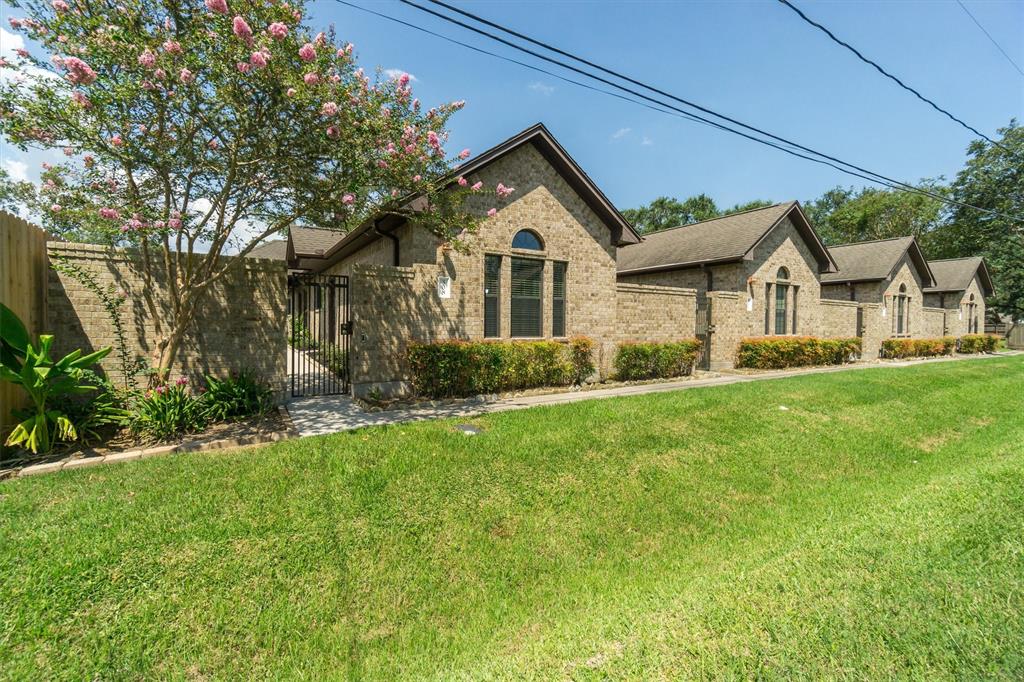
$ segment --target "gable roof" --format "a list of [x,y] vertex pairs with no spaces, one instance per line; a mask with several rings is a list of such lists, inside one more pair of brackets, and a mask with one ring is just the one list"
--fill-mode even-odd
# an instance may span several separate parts
[[259,245],[251,250],[245,257],[256,258],[278,260],[282,261],[286,260],[287,250],[287,240],[272,240]]
[[347,235],[342,231],[319,228],[292,226],[289,230],[289,241],[291,252],[295,257],[321,257],[325,254]]
[[778,225],[788,216],[807,243],[819,264],[820,272],[835,270],[835,263],[796,201],[792,201],[763,208],[750,210],[696,223],[660,231],[645,235],[641,244],[618,250],[618,275],[668,270],[751,259],[754,248]]
[[[459,176],[466,176],[479,171],[526,144],[532,144],[611,231],[613,243],[617,246],[640,243],[640,236],[597,186],[564,149],[542,123],[538,123],[454,168],[449,177],[449,185],[454,184]],[[390,214],[384,216],[371,218],[352,230],[327,250],[322,256],[325,260],[315,266],[318,271],[330,266],[405,223],[403,218]],[[417,203],[422,203],[423,196],[414,194],[403,200],[403,205],[415,209]]]
[[936,260],[929,261],[935,282],[935,286],[924,289],[925,291],[938,293],[942,292],[963,291],[968,287],[975,276],[979,277],[985,297],[994,294],[994,287],[986,265],[982,257],[967,257],[963,258]]
[[838,272],[823,274],[821,278],[822,284],[831,284],[876,281],[885,280],[894,275],[897,267],[905,255],[909,255],[922,280],[923,288],[928,288],[934,284],[934,278],[927,261],[913,236],[854,243],[830,247],[829,250],[838,266]]

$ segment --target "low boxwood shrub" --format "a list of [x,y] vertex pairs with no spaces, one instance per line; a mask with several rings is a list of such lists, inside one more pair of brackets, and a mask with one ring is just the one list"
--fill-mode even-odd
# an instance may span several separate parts
[[967,354],[982,353],[992,353],[998,348],[1000,337],[989,334],[968,334],[959,338],[959,352]]
[[737,353],[737,367],[760,369],[779,369],[792,367],[841,364],[855,360],[861,354],[861,339],[853,337],[847,338],[787,337],[768,336],[741,339]]
[[882,344],[882,355],[886,358],[934,357],[952,354],[956,346],[956,339],[952,337],[940,337],[938,338],[912,339],[885,339]]
[[638,380],[684,376],[690,374],[701,348],[701,342],[695,338],[681,341],[657,343],[649,342],[629,342],[621,344],[617,348],[614,363],[617,378],[621,380]]
[[411,343],[407,353],[414,389],[418,395],[435,398],[445,398],[549,386],[562,386],[581,382],[595,370],[592,356],[593,342],[584,337],[576,337],[567,342],[543,341],[493,341],[473,342],[456,340],[428,343]]

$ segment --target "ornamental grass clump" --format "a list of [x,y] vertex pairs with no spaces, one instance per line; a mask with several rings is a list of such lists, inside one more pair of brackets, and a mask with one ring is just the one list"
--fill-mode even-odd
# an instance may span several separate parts
[[647,342],[628,342],[619,345],[613,362],[617,379],[622,380],[640,380],[677,377],[691,374],[702,345],[696,338],[682,341],[661,343]]
[[781,369],[793,367],[808,366],[839,365],[856,360],[861,354],[861,339],[853,337],[846,338],[786,337],[755,337],[742,339],[737,352],[737,367],[759,369]]
[[553,341],[493,341],[473,342],[456,340],[430,343],[410,343],[407,356],[412,375],[414,389],[418,395],[434,398],[447,398],[522,389],[571,385],[582,382],[594,372],[594,365],[592,356],[593,342],[585,337],[577,337],[566,343]]

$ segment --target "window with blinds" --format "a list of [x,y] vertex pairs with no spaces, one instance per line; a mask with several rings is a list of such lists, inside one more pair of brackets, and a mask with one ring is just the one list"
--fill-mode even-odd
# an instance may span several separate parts
[[775,315],[774,332],[777,336],[786,334],[786,330],[787,312],[786,307],[787,301],[788,285],[776,284],[775,309]]
[[542,281],[544,261],[524,258],[511,258],[511,289],[510,293],[511,309],[511,337],[542,337]]
[[501,256],[493,255],[485,255],[484,289],[484,337],[500,337],[500,286]]
[[567,262],[553,262],[552,292],[552,337],[562,337],[566,335],[566,278]]

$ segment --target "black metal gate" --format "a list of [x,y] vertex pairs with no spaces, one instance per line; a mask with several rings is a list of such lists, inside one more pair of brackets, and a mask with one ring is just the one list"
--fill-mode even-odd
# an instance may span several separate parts
[[696,312],[695,334],[702,345],[700,355],[697,362],[697,367],[704,370],[710,370],[712,336],[714,332],[714,326],[712,322],[712,300],[706,297],[698,297]]
[[289,289],[288,330],[289,334],[288,365],[291,396],[296,397],[348,393],[350,385],[349,355],[351,327],[347,276],[304,274],[289,276]]

